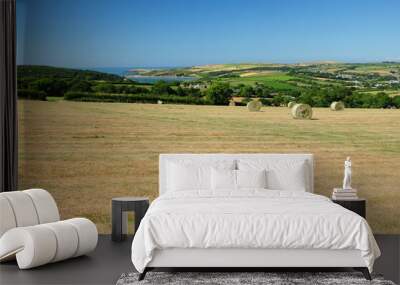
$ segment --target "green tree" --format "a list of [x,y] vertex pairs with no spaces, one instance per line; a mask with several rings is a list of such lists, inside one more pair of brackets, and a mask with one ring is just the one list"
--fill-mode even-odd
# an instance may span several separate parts
[[239,96],[244,97],[254,97],[255,94],[255,90],[250,86],[245,86],[241,87],[241,88],[239,92]]
[[76,80],[72,82],[70,87],[69,90],[72,91],[90,92],[92,91],[92,87],[91,83],[87,81]]
[[205,98],[210,104],[217,105],[227,105],[232,96],[232,90],[230,87],[229,83],[222,83],[218,82],[216,83],[212,83],[210,87],[207,89]]
[[185,91],[187,89],[185,89],[180,86],[178,86],[176,90],[176,95],[181,96],[185,96],[187,95]]
[[170,86],[167,82],[163,81],[158,81],[153,85],[152,89],[152,93],[155,94],[160,94],[158,95],[164,94],[168,94],[173,95],[177,93],[170,87]]
[[267,101],[271,102],[269,103],[275,106],[286,106],[292,99],[292,97],[286,95],[280,94],[273,96],[272,100],[268,100]]
[[309,104],[307,105],[313,106],[314,104],[313,95],[313,91],[311,90],[306,90],[305,92],[301,92],[303,93],[299,96],[298,101],[300,103]]
[[399,109],[400,107],[400,96],[394,96],[392,99],[392,105]]
[[373,96],[372,95],[371,106],[371,107],[376,108],[387,108],[391,105],[391,101],[392,101],[389,95],[384,92],[380,92]]
[[116,89],[114,85],[110,83],[101,83],[95,87],[95,89],[97,92],[106,93],[115,93],[116,91]]
[[29,89],[45,92],[47,96],[63,97],[65,92],[67,91],[68,87],[65,81],[63,80],[48,78],[42,78],[44,79],[39,79],[32,82]]

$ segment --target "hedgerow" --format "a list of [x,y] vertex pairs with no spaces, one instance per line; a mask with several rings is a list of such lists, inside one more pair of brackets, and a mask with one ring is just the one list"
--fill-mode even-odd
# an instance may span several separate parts
[[17,91],[18,97],[18,98],[22,99],[39,100],[46,101],[46,96],[47,96],[45,92],[36,90],[26,89],[20,89]]
[[205,105],[209,103],[202,98],[190,96],[163,95],[149,94],[118,94],[100,93],[78,92],[69,92],[64,95],[65,100],[77,101],[94,102],[110,102],[133,103],[151,103],[156,104],[159,100],[164,103],[185,104]]

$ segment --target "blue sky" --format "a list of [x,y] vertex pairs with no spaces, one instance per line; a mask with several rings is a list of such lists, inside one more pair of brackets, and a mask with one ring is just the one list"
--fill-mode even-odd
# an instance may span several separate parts
[[281,62],[285,63],[327,60],[359,62],[390,60],[400,60],[400,0],[179,0],[17,0],[18,64],[39,64],[70,67],[188,66],[192,65],[222,63],[257,62]]

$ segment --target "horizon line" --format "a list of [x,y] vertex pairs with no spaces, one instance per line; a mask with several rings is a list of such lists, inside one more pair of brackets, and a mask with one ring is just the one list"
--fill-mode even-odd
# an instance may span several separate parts
[[117,66],[94,66],[90,67],[84,66],[64,66],[44,64],[17,64],[17,66],[44,66],[51,67],[60,68],[81,69],[79,70],[98,68],[96,69],[109,68],[142,68],[146,69],[169,68],[187,68],[199,66],[216,65],[240,65],[251,64],[258,65],[256,64],[265,65],[269,64],[280,65],[289,65],[312,64],[366,64],[389,63],[400,63],[400,59],[394,59],[390,60],[363,61],[348,61],[326,60],[305,61],[287,62],[272,62],[262,61],[236,62],[214,63],[201,64],[185,65],[151,65],[137,66],[133,65],[123,66],[125,65]]

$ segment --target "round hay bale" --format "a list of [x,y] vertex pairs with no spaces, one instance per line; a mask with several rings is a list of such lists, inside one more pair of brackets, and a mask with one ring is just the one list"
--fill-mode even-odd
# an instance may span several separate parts
[[295,104],[296,106],[296,102],[292,101],[290,101],[287,106],[289,106],[287,107],[291,109]]
[[163,101],[159,100],[158,99],[157,104],[163,104]]
[[260,111],[261,107],[262,107],[262,103],[259,101],[254,100],[247,103],[247,109],[250,111],[255,112]]
[[312,107],[307,104],[296,104],[292,107],[291,111],[292,117],[295,119],[311,119],[312,117]]
[[339,101],[337,102],[332,102],[330,106],[330,109],[333,111],[340,111],[344,110],[345,107],[343,102]]
[[229,106],[236,106],[236,104],[234,100],[233,99],[229,101]]

